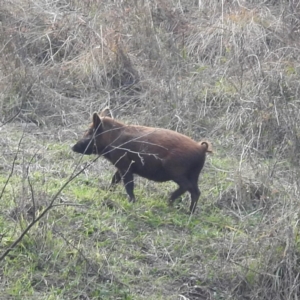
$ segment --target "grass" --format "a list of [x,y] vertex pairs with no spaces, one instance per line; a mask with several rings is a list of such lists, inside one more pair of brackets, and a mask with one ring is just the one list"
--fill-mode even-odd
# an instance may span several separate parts
[[[67,7],[60,1],[43,1],[15,0],[4,2],[0,9],[0,80],[0,246],[0,255],[7,251],[35,219],[42,216],[0,263],[0,299],[178,299],[183,300],[216,299],[262,299],[283,300],[298,299],[300,295],[299,274],[299,127],[300,117],[299,94],[299,6],[281,1],[225,3],[221,1],[171,1],[163,0],[141,2],[132,0],[117,2],[69,0]],[[198,141],[205,138],[213,143],[214,154],[208,157],[199,181],[201,196],[194,216],[188,214],[189,196],[184,194],[171,208],[167,203],[168,196],[177,186],[171,182],[160,184],[135,177],[136,204],[129,203],[123,185],[107,190],[115,169],[105,159],[99,159],[86,168],[94,157],[83,157],[72,152],[70,147],[83,133],[94,111],[99,111],[108,104],[116,117],[127,123],[169,128],[185,134]],[[76,178],[67,182],[77,172],[81,172]]]
[[[259,229],[258,225],[264,223],[268,217],[263,209],[240,211],[228,206],[221,208],[215,200],[221,192],[231,190],[236,183],[229,178],[234,166],[234,161],[220,156],[211,156],[201,177],[202,196],[199,201],[197,212],[192,216],[188,214],[189,201],[186,195],[172,207],[167,206],[167,196],[176,186],[172,183],[156,184],[137,178],[136,191],[137,203],[129,203],[122,185],[118,185],[113,191],[106,190],[113,170],[107,170],[103,160],[99,161],[69,183],[55,202],[53,208],[39,221],[10,253],[1,264],[1,272],[5,280],[1,285],[3,295],[17,299],[68,299],[88,296],[95,299],[172,299],[193,292],[185,286],[202,287],[204,293],[210,293],[208,286],[215,285],[219,277],[229,282],[234,273],[240,274],[251,288],[257,285],[261,264],[264,264],[264,251],[273,252],[272,257],[280,256],[285,250],[284,244],[275,243],[275,247],[271,249],[266,241],[272,234],[269,225]],[[32,194],[35,202],[37,217],[49,204],[50,200],[74,170],[79,157],[72,153],[66,145],[54,141],[47,143],[46,151],[42,151],[37,155],[23,151],[27,148],[25,143],[20,146],[21,155],[2,197],[0,223],[2,229],[1,250],[7,248],[17,238],[32,219]],[[216,286],[214,294],[227,298],[226,293]],[[15,150],[19,139],[10,140],[10,148]],[[6,182],[5,171],[0,177],[1,189]],[[31,140],[31,148],[39,148],[37,140]],[[78,164],[84,164],[92,158],[86,157]],[[236,256],[240,257],[235,264],[231,262]],[[261,244],[261,252],[257,248],[257,244]],[[295,234],[295,244],[298,239]]]
[[[233,220],[223,215],[213,204],[199,203],[199,207],[203,206],[195,216],[188,215],[188,204],[185,197],[172,208],[167,205],[167,194],[176,186],[172,183],[160,184],[150,183],[144,180],[137,180],[136,194],[138,202],[134,204],[128,202],[122,185],[117,186],[113,192],[100,188],[97,168],[93,165],[88,175],[82,174],[73,180],[65,189],[45,218],[41,219],[6,258],[1,269],[7,283],[2,285],[3,292],[7,297],[22,298],[66,299],[71,295],[76,298],[82,296],[88,291],[90,297],[109,299],[173,299],[174,286],[192,273],[191,266],[196,272],[199,256],[211,256],[212,250],[209,246],[212,239],[220,238],[227,229],[233,226]],[[75,157],[66,146],[54,142],[47,144],[47,151],[43,151],[38,155],[27,154],[21,149],[20,163],[30,168],[26,175],[17,168],[9,181],[1,200],[1,225],[4,230],[1,243],[2,249],[7,248],[33,218],[21,208],[31,208],[29,177],[35,201],[37,215],[48,205],[52,195],[57,191],[72,172]],[[100,177],[108,183],[112,172],[105,171]],[[13,149],[18,142],[17,138],[9,142]],[[21,186],[26,193],[20,198],[18,193]],[[3,186],[6,180],[3,174],[0,181]],[[202,178],[204,186],[206,179],[210,181],[209,175]],[[38,146],[31,142],[33,148]],[[58,282],[64,282],[63,287]]]

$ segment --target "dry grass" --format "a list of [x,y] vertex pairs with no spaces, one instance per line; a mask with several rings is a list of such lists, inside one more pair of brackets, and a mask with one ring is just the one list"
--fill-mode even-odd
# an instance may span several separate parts
[[77,167],[89,163],[89,158],[80,159],[68,149],[89,123],[90,114],[109,104],[115,117],[129,123],[159,126],[179,131],[198,140],[206,138],[214,143],[215,155],[208,159],[199,184],[202,192],[198,210],[192,218],[185,213],[186,204],[178,203],[178,210],[166,207],[167,194],[175,187],[170,183],[162,185],[137,179],[137,204],[128,204],[122,186],[112,192],[106,190],[113,168],[100,159],[67,185],[55,201],[54,206],[28,233],[0,264],[0,299],[265,299],[299,299],[299,191],[300,101],[299,93],[300,5],[295,1],[166,1],[46,1],[14,0],[3,3],[0,8],[0,120],[2,124],[0,128],[0,252],[4,253],[31,222],[43,212],[55,194]]

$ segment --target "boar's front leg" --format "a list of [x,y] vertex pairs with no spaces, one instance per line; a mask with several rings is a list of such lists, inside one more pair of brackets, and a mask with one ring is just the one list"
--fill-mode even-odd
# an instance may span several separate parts
[[129,202],[135,202],[136,200],[133,192],[134,188],[134,179],[133,174],[130,170],[127,169],[124,171],[119,170],[122,176],[123,181],[129,200]]
[[121,174],[120,173],[118,169],[113,176],[111,182],[109,186],[109,190],[112,190],[114,186],[120,182],[122,178]]

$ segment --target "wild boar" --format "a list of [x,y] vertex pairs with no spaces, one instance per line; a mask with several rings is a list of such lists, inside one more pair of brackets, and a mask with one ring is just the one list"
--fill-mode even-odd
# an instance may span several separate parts
[[175,199],[187,191],[191,194],[190,213],[194,212],[200,195],[200,191],[198,187],[198,181],[199,175],[204,165],[207,152],[212,152],[210,143],[205,141],[199,143],[184,135],[174,131],[166,129],[132,125],[127,125],[108,116],[109,109],[105,108],[100,114],[94,113],[92,119],[92,123],[84,135],[71,149],[75,152],[88,155],[94,154],[103,156],[114,165],[118,169],[112,178],[111,185],[118,184],[122,179],[130,201],[135,202],[134,189],[134,174],[158,182],[173,181],[177,183],[179,187],[172,193],[169,200],[169,204],[172,205]]

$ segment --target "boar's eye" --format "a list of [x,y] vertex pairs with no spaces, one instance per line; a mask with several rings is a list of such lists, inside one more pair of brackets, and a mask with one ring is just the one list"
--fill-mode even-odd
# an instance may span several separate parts
[[85,138],[86,137],[90,137],[94,135],[95,130],[92,128],[87,129],[84,133]]

